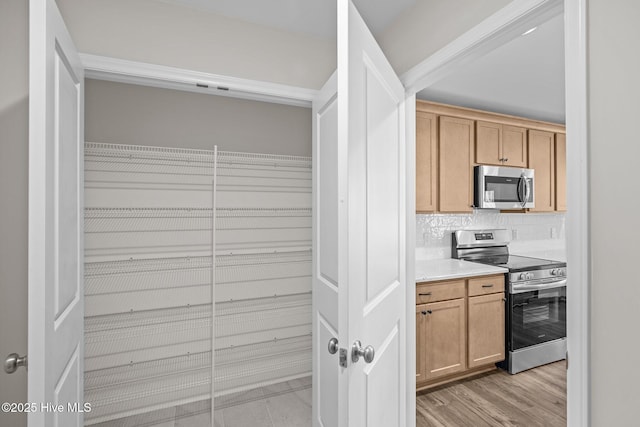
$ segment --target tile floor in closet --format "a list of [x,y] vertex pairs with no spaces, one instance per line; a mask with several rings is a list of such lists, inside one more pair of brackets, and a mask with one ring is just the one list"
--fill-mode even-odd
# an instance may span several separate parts
[[[298,427],[311,425],[311,376],[255,389],[250,391],[227,396],[216,399],[216,408],[213,427]],[[107,422],[95,424],[91,427],[210,427],[210,401],[201,401]]]

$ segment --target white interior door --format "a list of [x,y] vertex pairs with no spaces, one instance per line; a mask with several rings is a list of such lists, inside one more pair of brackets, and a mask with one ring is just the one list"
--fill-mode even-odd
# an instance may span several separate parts
[[[406,254],[405,245],[406,215],[405,120],[405,90],[350,0],[338,0],[338,69],[322,90],[313,105],[314,141],[314,267],[313,271],[314,373],[313,426],[406,426],[407,371],[406,360]],[[365,350],[369,345],[376,352],[373,360],[367,364],[362,356],[356,363],[353,358],[353,344],[359,340]],[[337,338],[339,351],[330,355],[328,345],[330,338]]]
[[83,92],[84,76],[80,61],[54,0],[31,0],[30,5],[30,84],[29,117],[29,227],[28,258],[29,306],[28,323],[28,400],[38,406],[28,417],[29,426],[83,426],[83,265],[82,194],[84,122],[83,105],[84,96]]

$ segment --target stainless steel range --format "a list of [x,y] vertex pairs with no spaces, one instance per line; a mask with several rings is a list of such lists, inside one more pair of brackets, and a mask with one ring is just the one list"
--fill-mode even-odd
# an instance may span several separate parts
[[484,230],[460,230],[453,233],[452,257],[475,262],[507,268],[509,272],[505,274],[507,283],[506,330],[506,360],[499,365],[513,374],[541,365],[564,359],[566,355],[566,263],[557,261],[513,255],[509,254],[510,231],[505,229],[488,229]]

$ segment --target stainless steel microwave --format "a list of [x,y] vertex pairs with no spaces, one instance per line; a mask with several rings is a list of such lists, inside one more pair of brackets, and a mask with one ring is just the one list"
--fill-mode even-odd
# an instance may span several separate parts
[[499,209],[516,209],[531,208],[535,207],[534,192],[534,170],[523,168],[488,166],[483,165],[474,167],[474,204],[476,208]]

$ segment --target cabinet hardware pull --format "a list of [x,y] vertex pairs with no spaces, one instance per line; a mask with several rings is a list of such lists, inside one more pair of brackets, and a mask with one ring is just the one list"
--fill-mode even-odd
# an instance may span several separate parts
[[422,296],[430,296],[433,294],[430,292],[426,293],[420,293],[417,295]]
[[421,314],[423,315],[426,315],[427,313],[427,312],[423,310],[422,312],[421,310]]
[[504,162],[508,162],[509,159],[508,158],[504,158]]
[[506,302],[506,298],[504,296],[502,299],[503,302]]
[[427,314],[432,314],[432,310],[426,310]]
[[481,286],[484,288],[490,288],[494,286],[494,284],[486,284]]

